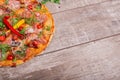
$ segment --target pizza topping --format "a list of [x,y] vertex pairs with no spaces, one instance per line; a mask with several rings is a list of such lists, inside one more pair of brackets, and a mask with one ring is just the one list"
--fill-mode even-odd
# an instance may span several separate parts
[[44,27],[40,24],[38,24],[36,25],[37,29],[40,29]]
[[34,31],[35,30],[31,27],[28,27],[25,33],[28,34],[29,33],[33,33]]
[[18,22],[18,23],[14,25],[15,30],[16,29],[20,27],[21,25],[25,23],[25,20],[23,19],[19,21]]
[[14,34],[13,36],[12,34],[12,39],[15,40],[19,39],[18,38],[18,36]]
[[28,10],[32,10],[33,8],[33,6],[32,5],[28,5]]
[[[23,19],[19,21],[14,20],[14,24],[15,23],[17,24],[14,25],[13,28],[15,29],[19,28],[24,22],[25,24],[25,20]],[[9,32],[10,32],[10,30],[6,31]],[[17,23],[16,22],[19,22]]]
[[2,60],[6,59],[6,53],[10,50],[10,46],[7,44],[0,44],[0,48],[2,56]]
[[33,42],[32,40],[32,45],[36,48],[38,48],[39,41],[35,40]]
[[12,9],[16,10],[20,8],[20,4],[19,0],[8,0],[8,2],[7,2],[9,6],[10,9]]
[[19,58],[24,57],[26,53],[26,51],[28,47],[29,46],[24,45],[22,48],[21,46],[19,51],[18,49],[15,53],[15,55],[19,55]]
[[4,12],[1,8],[0,10],[0,14],[1,16]]
[[26,30],[26,28],[23,28],[20,32],[20,34],[24,35]]
[[4,29],[5,27],[4,23],[1,21],[0,22],[0,29]]
[[0,36],[0,42],[6,41],[5,40],[6,37],[5,36]]
[[3,21],[6,26],[14,33],[19,36],[22,37],[22,35],[14,29],[8,21],[7,22],[8,17],[4,17]]
[[7,60],[13,60],[14,59],[14,55],[13,54],[9,54],[7,57]]
[[16,47],[20,45],[21,43],[16,41],[12,41],[11,44],[12,47]]
[[32,13],[30,13],[32,12],[27,9],[26,8],[22,14],[22,17],[25,18],[30,18]]
[[42,7],[41,4],[39,4],[36,6],[36,10],[39,11],[40,11],[41,7]]
[[50,31],[51,29],[51,27],[50,26],[47,26],[46,25],[45,30]]
[[7,5],[9,1],[10,0],[5,0],[5,4]]

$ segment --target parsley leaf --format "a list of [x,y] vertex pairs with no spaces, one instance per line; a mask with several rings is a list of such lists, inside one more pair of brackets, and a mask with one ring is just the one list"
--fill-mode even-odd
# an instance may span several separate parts
[[20,34],[23,34],[24,36],[26,29],[27,28],[23,28],[20,32]]
[[39,3],[36,7],[36,9],[38,12],[41,8],[41,5]]
[[5,4],[7,5],[9,1],[10,0],[5,0]]
[[0,44],[0,49],[2,53],[2,60],[6,59],[6,53],[9,49],[10,51],[10,46],[6,44]]
[[60,2],[60,0],[42,0],[43,1],[40,3],[45,4],[48,2],[51,2],[59,4]]

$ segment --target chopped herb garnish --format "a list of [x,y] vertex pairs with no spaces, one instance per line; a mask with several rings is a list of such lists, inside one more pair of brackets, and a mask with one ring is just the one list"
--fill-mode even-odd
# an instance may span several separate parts
[[0,36],[5,36],[6,35],[5,31],[2,31],[2,35],[1,33]]
[[0,16],[0,29],[4,29],[5,27],[4,23],[3,22],[3,17],[5,16]]
[[43,35],[43,31],[41,31],[38,35],[38,37],[41,37]]
[[27,28],[23,28],[20,32],[20,34],[23,34],[24,36],[26,29]]
[[19,56],[24,56],[25,55],[24,51],[16,51],[16,54],[21,55]]
[[6,44],[0,44],[0,49],[2,53],[2,60],[6,59],[6,53],[9,49],[10,51],[10,46]]
[[50,25],[49,27],[48,25],[45,29],[48,31],[52,30],[51,29]]
[[42,4],[46,4],[47,2],[51,2],[59,4],[60,2],[60,0],[42,0],[41,2]]
[[39,3],[36,7],[36,9],[38,12],[41,8],[41,5]]
[[5,4],[7,5],[9,1],[10,0],[5,0]]
[[21,46],[21,50],[16,51],[16,55],[17,54],[23,57],[23,55],[24,57],[26,52],[27,46],[25,44],[22,48]]
[[19,20],[19,18],[12,18],[12,24],[15,25]]
[[1,21],[0,22],[0,29],[4,29],[5,27],[4,23]]
[[28,18],[25,19],[25,22],[30,25],[31,25],[38,21],[36,18],[34,13],[32,13],[32,17]]
[[17,59],[18,58],[14,57],[13,62],[16,62]]

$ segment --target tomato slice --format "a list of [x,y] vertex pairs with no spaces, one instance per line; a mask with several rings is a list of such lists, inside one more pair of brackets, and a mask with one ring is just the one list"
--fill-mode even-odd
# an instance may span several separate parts
[[6,37],[4,36],[0,36],[0,40],[1,42],[5,41]]
[[7,56],[7,60],[13,60],[14,58],[14,56],[10,54],[10,55]]

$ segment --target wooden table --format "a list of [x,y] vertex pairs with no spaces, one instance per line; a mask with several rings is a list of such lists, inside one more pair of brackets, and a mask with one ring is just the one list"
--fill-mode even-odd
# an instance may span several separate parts
[[15,68],[0,68],[0,80],[120,80],[120,0],[61,0],[61,4],[60,5],[48,3],[47,5],[50,10],[53,14],[55,22],[56,27],[56,31],[52,41],[48,48],[45,51],[43,55],[38,56],[24,64],[19,66]]

